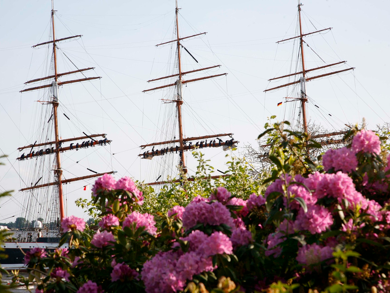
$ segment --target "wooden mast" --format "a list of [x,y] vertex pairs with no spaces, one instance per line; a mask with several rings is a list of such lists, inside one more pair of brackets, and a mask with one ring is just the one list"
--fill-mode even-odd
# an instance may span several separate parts
[[56,157],[56,167],[54,171],[57,178],[58,187],[58,191],[60,210],[60,218],[61,222],[64,217],[65,217],[63,197],[62,178],[62,173],[60,155],[60,150],[58,124],[58,118],[57,111],[59,103],[58,102],[58,78],[56,48],[55,30],[54,19],[54,4],[53,0],[52,1],[52,9],[51,13],[52,23],[53,47],[54,67],[54,81],[52,85],[52,90],[53,98],[52,96],[53,113],[54,117],[53,117],[55,133]]
[[176,24],[177,46],[178,67],[179,73],[179,78],[176,85],[177,91],[177,97],[176,101],[178,117],[179,130],[180,150],[180,166],[181,170],[185,175],[187,172],[187,168],[185,163],[183,137],[182,116],[181,111],[181,107],[183,103],[182,92],[182,79],[181,56],[180,43],[179,28],[178,15],[179,11],[178,4],[177,0],[176,1],[176,7],[175,11],[176,19]]
[[291,98],[294,100],[298,100],[301,102],[302,116],[302,124],[304,132],[308,133],[307,126],[307,120],[306,107],[305,103],[307,102],[306,87],[306,82],[319,78],[343,72],[355,69],[352,67],[345,69],[319,75],[310,77],[307,77],[307,73],[313,71],[345,63],[347,61],[343,61],[315,68],[306,69],[305,64],[304,51],[303,46],[305,42],[303,38],[309,35],[326,31],[333,28],[328,28],[315,31],[304,34],[302,29],[301,12],[301,5],[300,0],[298,0],[298,10],[299,30],[300,32],[298,36],[293,37],[281,40],[276,43],[280,43],[288,41],[299,38],[300,44],[300,50],[302,71],[281,76],[270,79],[269,81],[288,77],[301,74],[301,78],[295,81],[264,90],[265,92],[278,89],[300,83],[300,98]]
[[301,59],[302,64],[302,68],[301,87],[301,96],[300,101],[301,99],[301,104],[303,120],[303,128],[305,133],[307,133],[307,128],[306,111],[305,104],[307,100],[306,95],[306,90],[305,83],[306,75],[304,57],[303,41],[304,43],[302,30],[301,15],[301,5],[300,0],[298,0],[298,10],[299,18],[300,38]]
[[[159,81],[168,78],[177,77],[176,82],[144,90],[143,92],[147,92],[170,87],[176,87],[176,99],[172,100],[162,100],[169,103],[173,102],[176,103],[179,131],[179,139],[152,143],[143,145],[141,147],[142,149],[149,146],[153,146],[151,151],[146,151],[138,155],[144,159],[151,159],[156,156],[160,156],[170,153],[179,153],[180,157],[180,169],[185,174],[188,172],[185,160],[184,151],[192,150],[196,148],[211,147],[222,147],[226,148],[235,146],[235,144],[239,142],[232,138],[233,133],[227,133],[212,135],[208,135],[196,137],[184,138],[183,128],[182,113],[183,97],[182,88],[183,84],[227,75],[226,73],[207,76],[187,80],[183,80],[183,75],[220,67],[220,65],[212,66],[183,72],[181,61],[181,47],[183,47],[191,56],[196,62],[198,62],[185,47],[181,44],[182,40],[206,34],[206,32],[184,37],[180,37],[179,30],[179,26],[178,13],[179,15],[178,1],[176,0],[175,14],[176,28],[176,39],[155,45],[159,46],[176,42],[177,51],[178,73],[154,79],[148,80],[150,82]],[[163,182],[157,182],[147,183],[150,185],[169,183],[165,181]],[[174,146],[164,147],[163,145],[173,144],[174,143],[179,143],[179,146]],[[224,137],[229,135],[231,139],[223,141],[220,137]],[[154,150],[154,146],[161,146],[162,148]],[[210,138],[216,138],[216,140],[206,140]],[[191,142],[197,140],[199,141],[193,144]],[[171,182],[178,182],[176,181],[168,181]]]
[[[91,80],[101,78],[99,77],[88,77],[84,78],[59,82],[58,78],[62,76],[95,69],[91,67],[63,73],[58,73],[57,62],[57,48],[56,43],[62,41],[80,37],[81,35],[72,36],[60,39],[56,39],[55,34],[55,26],[54,17],[55,13],[53,0],[51,2],[52,7],[51,11],[52,41],[37,44],[33,46],[33,48],[44,45],[53,44],[53,52],[54,74],[49,76],[28,81],[24,84],[27,84],[53,78],[53,83],[29,88],[19,91],[23,92],[41,89],[51,87],[52,93],[51,101],[45,103],[52,104],[53,110],[54,136],[54,141],[41,143],[36,143],[26,146],[18,148],[19,152],[27,148],[31,148],[30,152],[27,155],[23,154],[17,160],[23,160],[44,155],[49,155],[55,153],[56,161],[56,165],[54,171],[56,181],[39,185],[36,184],[26,188],[21,189],[21,191],[29,190],[56,185],[58,188],[58,196],[60,212],[60,218],[61,222],[65,216],[63,194],[63,184],[95,177],[101,176],[105,174],[109,174],[116,173],[113,171],[102,173],[98,173],[92,170],[96,174],[79,177],[64,180],[62,177],[63,171],[61,167],[61,160],[60,153],[69,150],[82,148],[93,147],[96,145],[105,145],[112,142],[106,139],[104,134],[93,134],[89,135],[84,132],[85,136],[67,139],[60,139],[59,133],[58,112],[59,101],[58,96],[58,87],[67,84]],[[72,143],[67,147],[62,147],[62,143],[73,141],[81,140],[84,139],[90,139],[79,143]],[[45,146],[48,145],[55,145],[55,147],[48,148],[37,151],[33,151],[34,147]],[[93,138],[102,136],[104,139],[98,141]]]

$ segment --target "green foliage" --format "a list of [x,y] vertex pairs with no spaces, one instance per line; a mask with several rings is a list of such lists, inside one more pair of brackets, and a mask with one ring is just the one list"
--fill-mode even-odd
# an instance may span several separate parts
[[140,189],[143,193],[144,197],[144,203],[141,208],[142,212],[161,215],[166,213],[172,207],[178,205],[185,207],[191,202],[194,197],[198,196],[207,197],[214,191],[216,187],[224,187],[230,190],[234,191],[234,196],[240,198],[247,199],[252,192],[258,194],[263,190],[259,180],[255,180],[249,173],[250,165],[244,158],[240,158],[233,156],[227,163],[227,169],[224,175],[220,174],[222,176],[214,180],[211,178],[215,173],[214,169],[205,158],[204,154],[195,150],[192,154],[198,163],[196,170],[195,175],[189,178],[182,176],[182,181],[165,185],[158,191],[145,184],[140,184]]

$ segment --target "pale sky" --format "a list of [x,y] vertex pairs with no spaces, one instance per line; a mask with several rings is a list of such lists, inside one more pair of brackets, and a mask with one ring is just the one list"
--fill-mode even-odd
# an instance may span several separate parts
[[[147,84],[147,80],[175,73],[174,60],[175,52],[170,45],[159,47],[154,45],[174,39],[174,0],[124,1],[59,0],[55,2],[56,16],[56,38],[62,38],[72,35],[83,35],[82,39],[59,43],[58,60],[59,72],[65,72],[87,67],[96,67],[86,76],[102,76],[101,80],[60,87],[59,123],[62,138],[81,136],[83,131],[89,133],[106,133],[113,141],[110,147],[82,150],[76,153],[66,152],[62,158],[65,178],[92,174],[86,168],[101,172],[115,170],[117,179],[127,176],[148,182],[155,180],[166,166],[163,162],[146,161],[139,159],[140,145],[162,139],[165,119],[175,117],[172,104],[164,105],[160,99],[173,99],[173,90],[163,90],[145,94],[141,91],[164,83]],[[183,71],[222,64],[221,68],[195,74],[187,79],[227,72],[228,76],[184,85],[183,104],[184,133],[187,137],[210,134],[233,132],[241,147],[247,144],[254,144],[268,116],[275,115],[280,119],[290,119],[294,107],[293,102],[277,107],[284,97],[296,94],[294,90],[282,89],[264,94],[264,90],[279,84],[267,82],[270,78],[295,72],[297,55],[292,42],[276,44],[279,40],[297,35],[297,1],[289,0],[258,1],[204,0],[193,1],[181,0],[179,21],[181,37],[207,32],[205,36],[186,40],[182,43],[200,63],[196,62],[183,50]],[[307,108],[309,119],[331,130],[338,130],[346,124],[359,123],[364,116],[370,128],[389,121],[390,102],[387,91],[389,82],[390,50],[390,2],[386,0],[371,1],[355,0],[303,1],[303,33],[333,27],[330,32],[312,35],[306,38],[305,55],[307,69],[346,60],[348,65],[337,66],[334,70],[355,67],[353,71],[313,81],[307,83],[307,93],[310,99]],[[26,178],[28,162],[18,162],[18,147],[34,143],[43,132],[38,123],[43,123],[40,111],[48,107],[37,102],[45,92],[18,93],[26,87],[25,81],[51,74],[49,49],[46,45],[33,50],[32,45],[50,40],[50,14],[51,4],[49,0],[0,0],[0,100],[1,134],[0,153],[10,155],[0,170],[0,191],[12,189],[17,190],[31,184]],[[15,192],[12,199],[0,199],[0,221],[11,216],[23,216],[27,193]],[[72,203],[79,197],[89,198],[89,192],[83,191],[83,186],[95,182],[90,180],[65,186],[68,215],[85,216]],[[203,151],[217,168],[225,170],[223,164],[225,152],[218,149]],[[188,152],[187,156],[190,174],[194,171],[195,165]],[[331,72],[327,69],[317,74]]]

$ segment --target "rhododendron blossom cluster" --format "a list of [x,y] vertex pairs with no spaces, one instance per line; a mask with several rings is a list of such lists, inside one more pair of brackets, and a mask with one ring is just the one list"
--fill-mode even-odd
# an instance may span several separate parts
[[134,212],[129,215],[126,218],[123,223],[123,228],[125,227],[129,227],[134,223],[136,224],[136,228],[144,227],[149,233],[153,235],[156,234],[157,229],[155,226],[156,222],[154,221],[154,217],[151,215],[146,213],[142,214],[138,212]]
[[194,275],[203,272],[212,271],[216,268],[213,267],[211,257],[217,254],[231,254],[233,251],[232,243],[226,235],[220,232],[214,232],[210,237],[200,231],[193,231],[189,236],[182,239],[189,242],[190,248],[188,252],[184,253],[179,250],[175,252],[172,251],[160,253],[150,260],[145,263],[142,273],[142,279],[145,284],[147,292],[174,292],[182,290],[187,280],[192,280]]
[[334,256],[332,255],[333,251],[334,250],[330,247],[324,246],[326,247],[321,247],[318,245],[314,243],[314,244],[301,247],[298,251],[298,254],[296,258],[298,262],[307,266],[313,265],[325,260],[330,259]]
[[74,216],[70,216],[68,217],[63,219],[61,223],[61,227],[63,232],[67,232],[73,230],[75,230],[84,231],[85,227],[85,221],[81,218],[79,218]]
[[176,218],[174,219],[178,219],[182,220],[183,215],[185,208],[181,206],[175,206],[169,210],[168,213],[168,217],[170,217],[174,216]]
[[247,201],[246,205],[248,210],[250,211],[256,207],[259,207],[264,205],[266,201],[266,199],[260,195],[259,196],[254,193],[252,193]]
[[123,177],[117,181],[115,185],[115,189],[120,189],[125,190],[134,194],[137,199],[137,203],[140,205],[144,204],[143,203],[143,198],[142,193],[143,192],[139,191],[134,182],[131,178],[127,177]]
[[109,174],[104,174],[104,175],[96,180],[94,185],[92,188],[93,196],[96,196],[99,190],[108,190],[106,191],[112,190],[115,188],[116,182],[113,176]]
[[353,139],[352,146],[352,150],[356,153],[361,152],[368,153],[372,153],[379,154],[381,150],[380,147],[380,140],[378,136],[373,132],[369,130],[362,130],[356,134]]
[[95,283],[90,280],[88,282],[83,285],[78,289],[77,293],[102,293],[103,291],[100,286],[99,286]]
[[189,229],[197,224],[219,225],[224,223],[232,228],[235,226],[232,217],[231,217],[229,209],[225,207],[222,203],[218,202],[207,203],[205,202],[196,202],[192,201],[186,208],[183,214],[183,224],[186,229]]
[[123,281],[127,279],[130,279],[137,278],[139,274],[134,270],[124,263],[119,264],[115,265],[111,274],[111,278],[113,282],[116,281],[120,280]]
[[331,149],[326,152],[323,157],[323,162],[324,168],[327,172],[332,168],[337,171],[342,170],[340,171],[348,173],[357,169],[358,163],[357,159],[355,155],[355,152],[348,148],[344,147],[344,148],[333,150],[335,149]]
[[63,278],[67,281],[69,281],[70,274],[66,271],[61,268],[55,268],[51,274],[49,275],[53,278],[57,279],[57,281],[61,281]]
[[103,217],[101,221],[99,222],[99,226],[103,229],[107,229],[114,226],[119,226],[119,219],[115,216],[111,214],[108,215]]
[[97,233],[96,233],[91,241],[91,244],[98,248],[102,248],[106,246],[111,245],[115,242],[115,239],[112,233],[111,232],[103,231],[104,232],[97,231]]
[[34,248],[29,251],[27,251],[24,257],[24,263],[27,264],[31,261],[32,258],[41,258],[46,257],[46,253],[45,249],[36,247],[37,248]]

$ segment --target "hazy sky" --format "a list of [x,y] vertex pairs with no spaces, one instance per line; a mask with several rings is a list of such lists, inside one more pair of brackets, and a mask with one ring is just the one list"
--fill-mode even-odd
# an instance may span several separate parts
[[[164,162],[140,160],[137,155],[141,152],[139,145],[159,140],[169,133],[169,119],[174,119],[174,104],[163,104],[161,99],[173,99],[173,89],[144,94],[142,90],[165,83],[148,84],[147,80],[175,73],[175,49],[169,45],[157,48],[155,44],[174,39],[174,0],[55,1],[56,17],[56,38],[63,38],[72,35],[83,35],[82,39],[59,43],[58,60],[59,71],[64,72],[92,66],[96,70],[84,74],[88,76],[102,76],[101,80],[60,87],[59,121],[62,138],[81,136],[85,133],[106,133],[113,141],[110,147],[85,150],[63,154],[64,177],[68,178],[92,174],[86,168],[101,172],[115,170],[117,179],[127,175],[148,182],[155,180],[166,166]],[[222,67],[185,77],[189,79],[228,72],[228,76],[184,85],[184,133],[188,136],[233,132],[241,146],[254,143],[268,117],[274,114],[280,119],[297,117],[299,110],[291,103],[276,107],[283,97],[297,95],[296,89],[283,89],[265,94],[264,90],[279,84],[267,82],[270,78],[299,70],[294,42],[275,44],[279,40],[297,35],[297,1],[287,0],[261,1],[200,0],[196,1],[181,0],[179,21],[181,37],[206,32],[205,36],[182,41],[199,63],[183,52],[183,71],[215,65]],[[386,0],[369,1],[357,0],[313,0],[303,2],[303,33],[333,27],[330,32],[312,35],[306,38],[305,55],[307,68],[315,67],[346,60],[348,65],[337,66],[334,70],[355,67],[354,71],[307,83],[307,93],[310,99],[307,105],[309,119],[330,130],[338,130],[347,123],[359,123],[365,116],[370,129],[389,120],[390,102],[387,91],[389,82],[390,42],[388,31],[390,27],[390,2]],[[0,0],[0,104],[1,134],[0,153],[10,155],[0,170],[0,191],[12,189],[17,190],[30,185],[27,165],[34,162],[17,162],[18,147],[34,143],[42,133],[42,111],[50,107],[37,102],[48,92],[18,93],[26,87],[24,81],[52,74],[50,59],[51,50],[47,45],[34,49],[30,46],[50,39],[50,14],[51,4],[49,0]],[[26,206],[24,199],[29,193],[15,192],[13,198],[0,200],[0,220],[14,215],[21,216]],[[89,197],[89,192],[83,191],[83,185],[92,184],[94,179],[65,186],[69,214],[83,215],[72,203],[79,197]],[[219,149],[205,151],[207,157],[221,170],[225,153]],[[196,166],[188,153],[190,174]],[[331,72],[327,69],[317,74]]]

